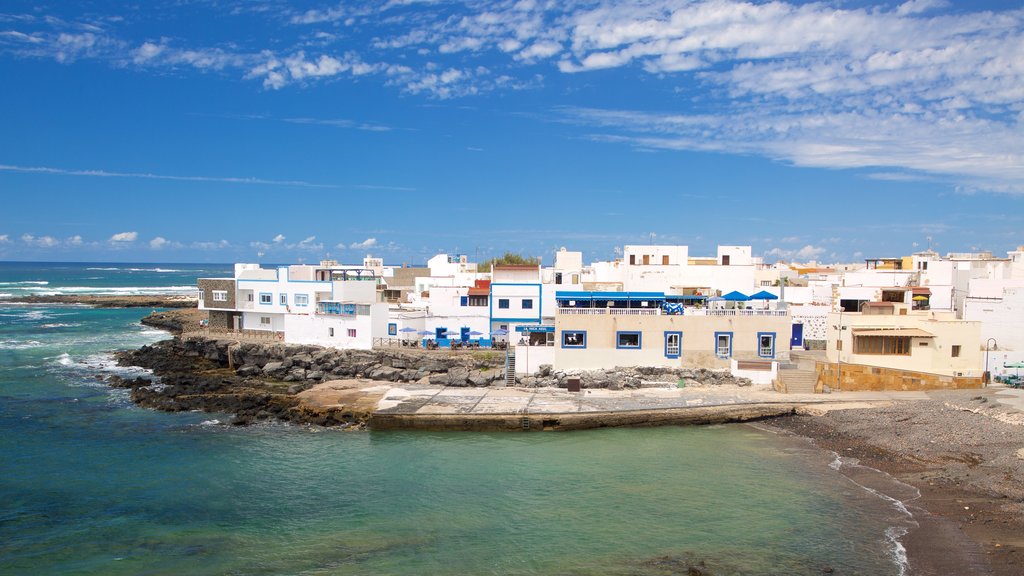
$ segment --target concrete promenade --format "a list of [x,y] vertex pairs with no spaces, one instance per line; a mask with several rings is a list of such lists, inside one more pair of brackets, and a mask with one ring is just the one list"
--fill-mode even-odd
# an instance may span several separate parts
[[982,396],[1024,413],[1024,391],[996,387],[983,389],[930,392],[837,392],[829,394],[782,394],[764,387],[719,386],[678,388],[667,385],[625,390],[591,389],[573,392],[558,388],[491,387],[483,388],[395,384],[366,380],[337,380],[323,383],[300,394],[301,401],[316,409],[354,409],[370,415],[370,426],[379,429],[476,430],[483,431],[584,429],[597,427],[678,424],[706,424],[753,420],[795,413],[822,413],[835,410],[884,406],[899,402],[910,402],[940,398],[956,402]]

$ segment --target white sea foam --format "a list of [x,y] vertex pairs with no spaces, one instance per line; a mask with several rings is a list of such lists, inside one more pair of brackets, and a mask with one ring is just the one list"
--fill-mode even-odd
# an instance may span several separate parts
[[175,269],[153,268],[131,268],[109,267],[90,267],[85,270],[100,271],[120,271],[143,272],[171,273],[176,272],[184,272],[184,270]]
[[906,572],[909,567],[909,562],[906,549],[900,540],[908,531],[906,527],[894,526],[886,529],[885,535],[890,547],[889,554],[898,567],[898,572],[899,576],[905,576]]
[[829,464],[830,468],[837,471],[841,468],[842,464],[842,460],[840,456],[837,452],[832,451],[833,459]]
[[55,328],[76,327],[82,325],[79,323],[51,323],[47,324],[40,325],[40,328],[45,328],[50,329]]
[[214,426],[219,425],[221,424],[220,420],[214,419],[210,420],[206,420],[201,422],[200,425],[203,426]]
[[11,293],[0,293],[0,298],[13,296],[13,294]]
[[16,350],[31,349],[45,346],[45,343],[34,340],[0,340],[0,349]]
[[49,287],[44,290],[31,292],[34,294],[43,296],[70,295],[80,294],[114,296],[143,295],[162,295],[166,294],[183,295],[195,292],[199,289],[193,285],[177,285],[175,286],[121,286],[111,287],[83,286]]
[[49,285],[49,281],[15,281],[13,282],[0,282],[0,286],[8,286],[12,287],[19,286],[45,285]]
[[120,270],[120,268],[114,267],[88,267],[90,268],[86,268],[86,270],[95,271],[115,271]]

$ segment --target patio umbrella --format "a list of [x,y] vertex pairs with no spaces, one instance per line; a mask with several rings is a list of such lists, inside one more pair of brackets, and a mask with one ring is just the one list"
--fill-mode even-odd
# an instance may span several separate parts
[[499,329],[491,331],[491,335],[494,336],[501,336],[508,335],[508,330],[502,329]]
[[722,299],[726,301],[738,302],[743,301],[748,301],[752,298],[738,291],[733,291],[723,296]]
[[920,295],[916,296],[915,296],[911,299],[914,301],[926,301],[930,299],[926,296]]
[[426,330],[424,330],[417,333],[420,335],[428,336],[430,335],[434,335],[434,332]]
[[482,332],[476,331],[470,331],[469,334],[471,336],[479,336],[483,334]]
[[416,332],[416,329],[411,327],[405,327],[401,329],[400,328],[399,332],[409,333],[412,332]]
[[777,300],[779,296],[767,291],[763,290],[754,294],[749,297],[750,300]]

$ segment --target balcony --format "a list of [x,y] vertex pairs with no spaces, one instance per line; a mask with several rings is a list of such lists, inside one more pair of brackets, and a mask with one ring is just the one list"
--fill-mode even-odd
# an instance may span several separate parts
[[634,315],[643,316],[656,316],[662,313],[660,308],[558,308],[557,313],[563,315],[599,315],[630,316]]
[[687,309],[684,314],[694,316],[765,316],[784,317],[789,315],[789,310],[755,309]]

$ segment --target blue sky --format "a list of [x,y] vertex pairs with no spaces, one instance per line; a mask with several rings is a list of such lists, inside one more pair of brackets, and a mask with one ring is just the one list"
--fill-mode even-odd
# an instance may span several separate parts
[[733,0],[505,1],[289,2],[285,1],[22,2],[7,0],[0,9],[0,259],[175,262],[314,261],[326,256],[356,262],[369,252],[391,263],[421,263],[436,252],[464,253],[481,260],[507,250],[546,258],[560,246],[584,251],[586,259],[612,259],[617,246],[651,242],[690,245],[693,254],[712,254],[716,244],[749,244],[766,259],[842,261],[905,254],[931,243],[940,252],[983,249],[1001,253],[1024,242],[1024,11],[1017,2],[741,2]]

